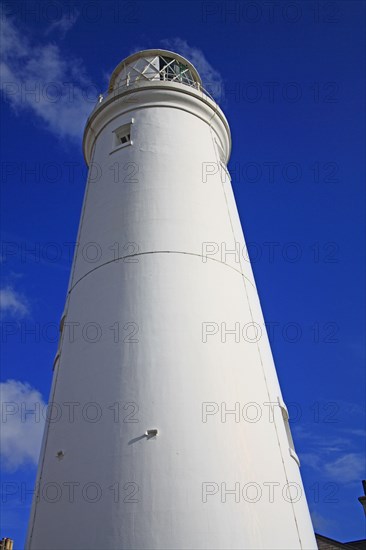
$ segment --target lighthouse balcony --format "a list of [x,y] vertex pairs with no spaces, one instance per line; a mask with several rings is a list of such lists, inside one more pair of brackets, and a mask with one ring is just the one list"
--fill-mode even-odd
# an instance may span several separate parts
[[183,57],[178,54],[164,50],[146,50],[132,55],[122,61],[112,73],[108,90],[99,95],[94,111],[112,95],[117,96],[133,88],[139,88],[151,82],[158,83],[164,82],[187,86],[193,88],[214,100],[210,93],[203,88],[201,79],[197,71],[193,65]]

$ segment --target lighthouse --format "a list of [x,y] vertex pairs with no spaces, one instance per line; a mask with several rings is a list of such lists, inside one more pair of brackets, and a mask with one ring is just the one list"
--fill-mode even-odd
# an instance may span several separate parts
[[28,550],[174,550],[311,549],[317,548],[290,428],[288,412],[279,385],[228,172],[227,165],[231,149],[230,127],[221,109],[204,88],[196,68],[182,56],[166,50],[144,50],[125,58],[113,71],[107,93],[101,95],[86,124],[82,148],[89,171],[66,302],[60,322],[60,338],[53,366],[53,381],[26,544]]

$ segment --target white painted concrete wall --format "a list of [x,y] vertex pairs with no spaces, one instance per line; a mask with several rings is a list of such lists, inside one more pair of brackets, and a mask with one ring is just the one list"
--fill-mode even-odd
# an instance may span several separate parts
[[[177,83],[149,82],[127,95],[106,99],[87,124],[84,142],[85,157],[91,167],[78,237],[79,245],[71,277],[59,358],[56,363],[51,398],[63,410],[60,420],[50,423],[44,441],[39,473],[40,498],[33,506],[26,548],[34,550],[93,549],[312,549],[316,544],[297,462],[291,453],[280,406],[274,406],[272,419],[268,402],[283,403],[250,264],[234,255],[220,255],[225,245],[228,251],[245,245],[230,182],[218,168],[218,151],[214,140],[220,141],[227,157],[230,153],[230,135],[225,116],[211,100],[194,89]],[[113,152],[113,131],[132,120],[132,144]],[[246,338],[228,334],[224,343],[221,322],[230,330],[238,323]],[[154,427],[160,431],[156,438],[148,439],[142,434]],[[261,337],[255,340],[252,323],[260,325]],[[225,408],[240,410],[239,415],[225,414]],[[205,177],[203,163],[210,163],[206,170],[216,172]],[[287,489],[290,482],[295,502],[291,502]],[[219,330],[205,339],[202,332]],[[203,249],[211,253],[208,259],[202,256]],[[225,490],[236,490],[225,497]],[[71,486],[75,481],[73,500]]]

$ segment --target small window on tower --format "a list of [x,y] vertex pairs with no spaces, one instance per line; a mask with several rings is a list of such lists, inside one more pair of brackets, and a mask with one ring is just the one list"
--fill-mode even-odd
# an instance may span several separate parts
[[121,144],[124,144],[129,142],[130,140],[130,134],[128,134],[130,133],[118,136],[118,138]]
[[126,124],[114,130],[113,135],[113,150],[112,152],[123,147],[128,145],[132,145],[131,134],[131,128],[132,120],[131,123]]

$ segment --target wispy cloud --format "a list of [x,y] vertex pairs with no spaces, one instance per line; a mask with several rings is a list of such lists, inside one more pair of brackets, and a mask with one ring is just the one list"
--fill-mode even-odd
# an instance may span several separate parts
[[350,429],[346,430],[343,431],[345,431],[350,435],[358,437],[362,437],[365,441],[366,437],[366,430],[364,429]]
[[[47,129],[60,138],[67,137],[80,141],[85,122],[96,100],[97,91],[87,77],[83,66],[80,60],[73,58],[67,58],[60,50],[58,46],[52,43],[42,44],[34,44],[23,31],[17,28],[13,20],[4,17],[1,26],[1,32],[2,56],[0,66],[0,74],[1,88],[5,97],[18,114],[23,111],[27,111],[42,121]],[[65,28],[67,23],[57,22]]]
[[359,453],[349,453],[325,464],[324,469],[329,478],[340,483],[347,483],[355,481],[359,482],[364,477],[365,471],[365,458]]
[[300,453],[301,462],[311,468],[326,479],[342,484],[358,482],[365,477],[365,460],[362,453],[354,451],[359,445],[355,445],[351,437],[353,435],[351,430],[347,432],[348,437],[342,433],[339,435],[330,435],[327,437],[320,433],[312,433],[299,426],[293,431],[296,435],[296,439],[301,440],[306,451]]
[[364,456],[360,453],[346,453],[339,456],[332,454],[324,454],[318,451],[319,452],[302,453],[300,454],[302,464],[306,465],[322,475],[324,478],[342,485],[353,482],[358,482],[365,477],[365,461]]
[[45,34],[47,35],[55,31],[59,31],[63,39],[67,32],[72,28],[79,17],[80,13],[76,11],[72,13],[66,13],[59,19],[53,22],[47,29]]
[[219,71],[212,66],[201,49],[190,45],[184,39],[177,37],[173,38],[161,40],[161,45],[167,49],[180,54],[192,63],[199,73],[203,83],[204,88],[218,100],[223,99],[223,79]]
[[[9,380],[0,384],[0,393],[2,405],[1,453],[3,467],[9,471],[14,471],[26,464],[37,464],[39,455],[44,426],[44,409],[45,405],[41,393],[26,383],[14,380]],[[27,412],[25,411],[35,411],[35,413]]]
[[19,319],[26,317],[30,312],[29,303],[25,296],[16,291],[13,287],[8,286],[0,290],[0,312],[2,317],[8,316]]

